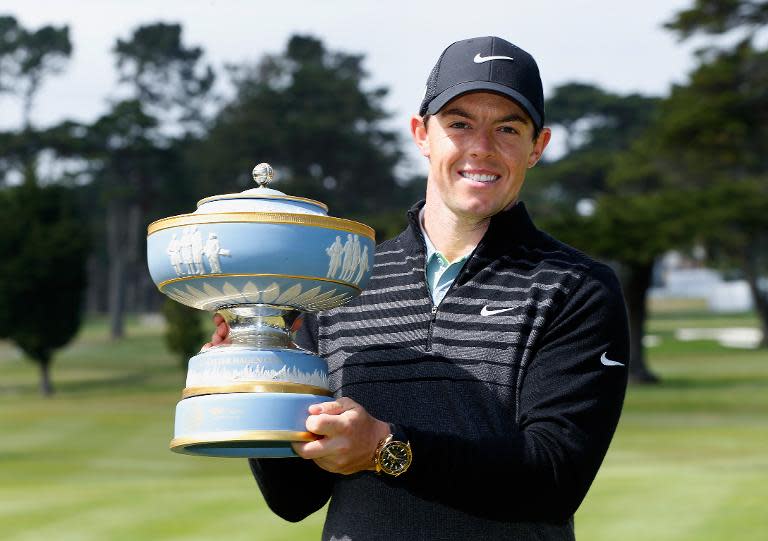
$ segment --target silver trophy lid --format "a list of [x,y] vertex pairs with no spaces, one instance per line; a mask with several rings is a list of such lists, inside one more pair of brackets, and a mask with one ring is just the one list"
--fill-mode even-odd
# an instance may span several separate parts
[[253,168],[252,175],[254,180],[259,186],[239,193],[218,195],[205,198],[198,202],[195,214],[205,214],[229,212],[271,212],[300,214],[327,215],[328,207],[324,204],[314,200],[286,195],[280,191],[266,187],[274,179],[274,169],[267,163],[260,163]]

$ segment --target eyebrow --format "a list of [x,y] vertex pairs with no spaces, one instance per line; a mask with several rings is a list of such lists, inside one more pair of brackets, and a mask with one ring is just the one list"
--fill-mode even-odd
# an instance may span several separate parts
[[[528,124],[531,122],[527,118],[516,113],[512,113],[496,121],[497,123],[514,122],[519,122],[524,124]],[[443,115],[453,115],[458,116],[472,120],[474,120],[473,116],[464,110],[456,107],[449,109],[442,112]]]

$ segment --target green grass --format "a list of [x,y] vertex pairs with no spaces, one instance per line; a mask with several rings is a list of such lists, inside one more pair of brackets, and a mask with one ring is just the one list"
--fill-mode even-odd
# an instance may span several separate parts
[[318,539],[322,527],[323,513],[317,513],[300,524],[290,524],[274,516],[266,506],[244,460],[203,458],[174,454],[167,449],[173,432],[174,410],[184,384],[185,375],[178,367],[178,361],[165,352],[159,333],[134,324],[128,330],[128,338],[113,344],[106,337],[106,325],[101,320],[87,325],[76,342],[60,354],[53,365],[54,397],[47,400],[38,396],[36,366],[20,357],[7,343],[0,345],[0,538],[6,541],[98,541],[177,540],[279,540]]
[[[174,410],[186,376],[164,348],[157,327],[131,322],[127,338],[114,344],[106,338],[106,323],[91,320],[75,343],[59,354],[52,369],[57,393],[51,400],[38,397],[36,366],[25,360],[7,343],[0,342],[0,536],[7,541],[172,540],[313,540],[319,538],[324,514],[318,513],[299,524],[286,523],[267,509],[244,460],[202,458],[173,454],[167,448],[172,435]],[[768,352],[728,349],[709,341],[675,342],[674,325],[691,326],[756,326],[753,314],[716,318],[690,307],[677,307],[655,313],[648,330],[662,334],[662,344],[649,350],[650,365],[664,380],[660,386],[630,388],[619,429],[600,473],[576,518],[577,537],[582,541],[683,540],[765,540],[768,534]]]
[[715,345],[708,352],[703,344],[696,344],[696,353],[676,352],[658,356],[651,351],[652,367],[663,379],[662,386],[631,387],[617,434],[604,464],[585,502],[577,515],[577,533],[590,540],[636,539],[669,540],[763,540],[768,538],[768,519],[764,510],[768,499],[768,354],[764,352],[730,350],[727,356]]

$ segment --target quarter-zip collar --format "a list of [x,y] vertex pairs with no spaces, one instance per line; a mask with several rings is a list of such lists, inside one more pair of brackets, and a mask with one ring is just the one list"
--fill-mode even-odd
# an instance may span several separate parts
[[[492,257],[506,251],[515,246],[531,244],[539,232],[531,219],[523,202],[519,201],[510,208],[495,215],[491,219],[488,229],[473,253],[473,257],[478,255]],[[422,258],[422,264],[426,254],[426,246],[419,220],[419,214],[426,201],[420,200],[408,212],[409,227],[401,235],[401,244],[411,256]]]

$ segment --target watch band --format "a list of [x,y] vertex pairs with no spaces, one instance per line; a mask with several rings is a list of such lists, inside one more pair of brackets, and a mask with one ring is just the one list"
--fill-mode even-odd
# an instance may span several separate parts
[[403,428],[401,426],[394,423],[389,423],[390,431],[392,435],[394,440],[405,442],[409,442],[409,439]]
[[374,454],[374,462],[375,470],[378,475],[382,470],[380,462],[380,454],[382,449],[385,444],[393,440],[393,435],[394,434],[390,433],[378,442]]

